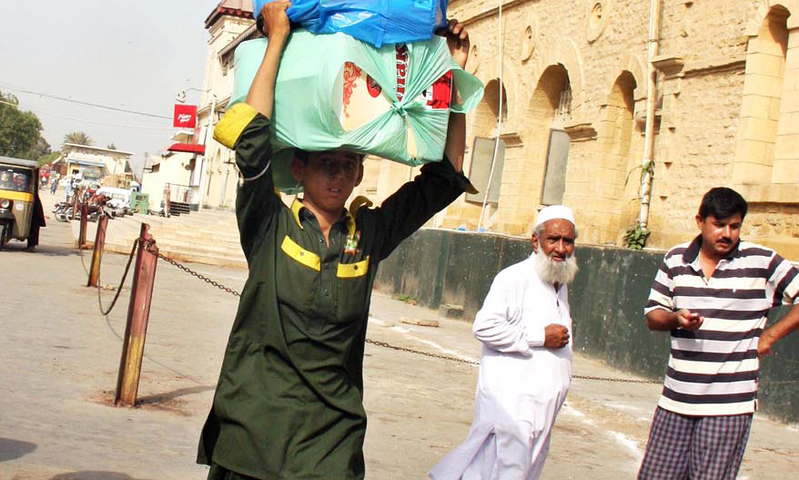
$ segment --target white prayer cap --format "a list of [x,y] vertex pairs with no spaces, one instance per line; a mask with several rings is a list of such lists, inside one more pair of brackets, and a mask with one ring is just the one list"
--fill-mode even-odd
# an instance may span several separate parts
[[542,209],[538,214],[534,228],[541,225],[547,221],[555,219],[561,219],[569,221],[572,225],[576,226],[573,211],[568,207],[561,205],[551,205],[553,206],[548,206]]

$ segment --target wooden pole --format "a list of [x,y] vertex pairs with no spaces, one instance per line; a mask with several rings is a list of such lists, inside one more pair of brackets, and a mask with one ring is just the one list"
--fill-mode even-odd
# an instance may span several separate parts
[[152,294],[156,270],[158,249],[153,238],[149,233],[149,225],[142,223],[139,241],[139,249],[137,255],[125,334],[114,405],[135,406],[137,396]]
[[97,226],[96,235],[93,247],[93,252],[87,287],[97,287],[99,278],[100,268],[104,246],[106,231],[108,223],[108,216],[104,215],[100,215],[98,219]]
[[80,204],[80,208],[81,214],[79,234],[78,243],[78,249],[84,249],[86,244],[87,229],[88,219],[88,204],[84,202]]
[[70,220],[74,220],[76,218],[78,206],[79,205],[78,201],[80,193],[78,188],[73,188],[72,193],[73,191],[72,206],[72,213],[70,219]]

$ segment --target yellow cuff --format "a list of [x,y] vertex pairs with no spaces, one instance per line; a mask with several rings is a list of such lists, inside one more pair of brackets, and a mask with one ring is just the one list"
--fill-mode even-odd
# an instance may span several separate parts
[[255,108],[245,103],[237,103],[230,108],[216,126],[214,130],[214,139],[218,142],[227,147],[233,149],[242,132],[258,113]]

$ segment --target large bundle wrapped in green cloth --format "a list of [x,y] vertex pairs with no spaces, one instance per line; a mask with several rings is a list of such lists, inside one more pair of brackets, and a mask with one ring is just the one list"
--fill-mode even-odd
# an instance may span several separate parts
[[[275,88],[275,103],[272,121],[273,171],[276,187],[287,192],[296,191],[296,185],[287,168],[296,148],[311,151],[342,149],[381,157],[414,166],[442,160],[450,111],[464,113],[475,107],[482,97],[484,87],[478,79],[459,68],[451,59],[445,38],[437,37],[430,40],[377,48],[344,34],[315,35],[305,30],[296,30],[291,33],[282,57]],[[243,102],[264,55],[268,40],[263,38],[241,43],[235,53],[235,85],[229,105]]]

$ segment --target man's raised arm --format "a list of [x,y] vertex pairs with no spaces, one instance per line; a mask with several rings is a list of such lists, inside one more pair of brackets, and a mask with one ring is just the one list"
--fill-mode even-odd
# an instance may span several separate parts
[[262,11],[264,21],[263,32],[269,40],[263,60],[256,74],[247,96],[246,103],[254,107],[260,113],[271,120],[273,109],[275,83],[279,66],[280,58],[290,31],[290,23],[285,11],[291,6],[291,2],[282,0],[265,4]]
[[[461,113],[451,113],[448,126],[446,143],[444,152],[456,171],[461,173],[464,157],[466,136],[465,129],[466,124],[465,115]],[[441,32],[446,38],[450,53],[454,61],[463,69],[468,59],[470,44],[469,34],[463,25],[456,20],[453,19],[448,22],[445,33]],[[457,90],[453,87],[453,95],[457,95]]]

